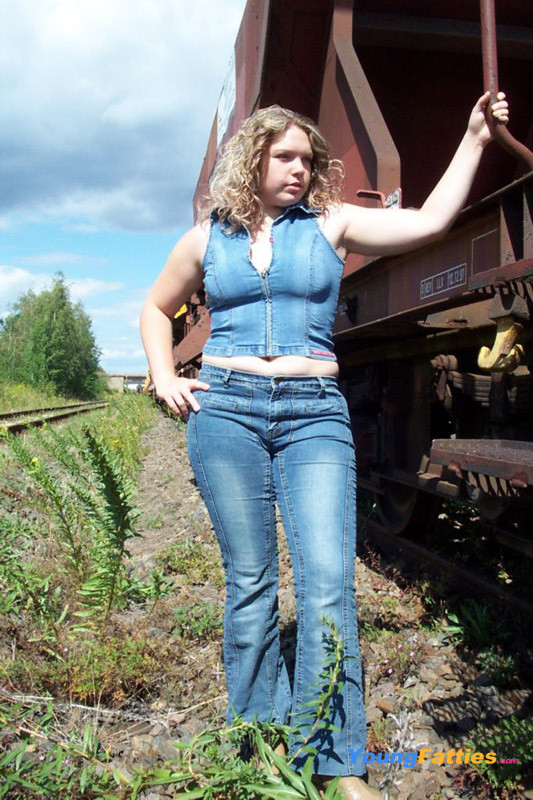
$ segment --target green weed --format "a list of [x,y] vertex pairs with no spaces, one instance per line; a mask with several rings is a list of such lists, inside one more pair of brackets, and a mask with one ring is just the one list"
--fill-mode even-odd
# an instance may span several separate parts
[[360,630],[360,637],[362,641],[371,642],[375,642],[379,640],[381,636],[389,632],[387,630],[377,627],[373,621],[369,621],[363,620],[360,624],[359,628]]
[[367,751],[376,753],[381,752],[387,752],[390,750],[391,730],[391,720],[387,716],[373,721],[369,728],[367,740]]
[[479,652],[476,659],[476,663],[490,674],[491,684],[502,687],[510,686],[514,683],[519,667],[519,656],[515,653],[506,654],[500,645],[493,645]]
[[[514,715],[498,722],[490,727],[483,723],[478,725],[472,732],[472,739],[467,745],[482,753],[494,752],[497,757],[496,763],[490,764],[485,761],[480,764],[472,765],[472,770],[476,773],[483,783],[489,787],[495,800],[511,800],[522,787],[521,780],[523,775],[533,767],[533,718],[522,718]],[[518,759],[518,764],[501,763],[508,759]]]
[[119,800],[119,796],[111,790],[127,780],[120,772],[109,765],[109,760],[90,725],[86,726],[81,736],[75,732],[67,736],[58,735],[55,723],[55,716],[52,703],[37,707],[1,700],[0,705],[0,726],[3,732],[0,741],[3,746],[0,755],[0,799],[19,800],[36,800],[40,798],[64,798],[70,800],[80,800],[84,798],[101,798],[107,800]]
[[219,589],[224,587],[224,576],[219,553],[207,547],[205,542],[189,538],[171,545],[157,557],[156,563],[163,571],[183,575],[185,584],[199,584],[213,582]]
[[161,529],[164,525],[165,519],[163,514],[160,513],[152,516],[148,516],[143,519],[143,525],[146,529],[151,530]]
[[223,630],[223,615],[221,609],[206,602],[187,606],[179,606],[174,609],[175,625],[175,633],[179,636],[186,639],[209,639],[217,636],[221,634]]
[[397,683],[403,683],[407,677],[415,672],[420,660],[420,656],[416,650],[399,643],[387,650],[387,657],[376,665],[373,679],[377,681],[381,678],[387,678]]
[[148,641],[122,635],[110,638],[105,641],[92,640],[88,638],[68,641],[69,646],[54,652],[41,648],[39,654],[32,654],[31,658],[20,656],[6,665],[0,664],[0,675],[5,682],[17,686],[18,691],[66,697],[78,702],[94,704],[106,702],[116,705],[127,697],[132,698],[144,695],[160,673],[161,653],[156,653]]
[[489,608],[480,604],[473,600],[469,600],[462,604],[456,614],[447,610],[446,615],[449,622],[443,626],[443,631],[448,639],[465,647],[482,648],[489,647],[503,630],[501,622],[494,617]]

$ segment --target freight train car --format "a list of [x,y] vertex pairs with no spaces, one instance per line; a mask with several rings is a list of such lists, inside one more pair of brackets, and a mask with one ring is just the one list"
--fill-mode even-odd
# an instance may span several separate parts
[[[334,331],[335,347],[341,370],[339,383],[349,403],[357,451],[359,481],[374,492],[381,519],[389,531],[420,533],[431,523],[442,497],[467,498],[494,524],[510,512],[530,513],[533,503],[533,359],[531,314],[533,301],[533,155],[522,143],[532,145],[533,26],[527,3],[516,0],[496,2],[496,36],[492,0],[433,0],[248,0],[218,106],[195,196],[204,193],[220,147],[254,109],[276,103],[313,117],[346,167],[345,200],[371,205],[419,207],[448,164],[463,133],[469,111],[485,85],[495,96],[498,80],[510,100],[512,136],[488,146],[466,208],[444,240],[399,256],[374,258],[351,255],[345,265]],[[209,333],[209,314],[202,291],[191,298],[175,349],[176,367],[191,375],[200,366],[202,347]],[[507,543],[531,555],[533,544],[515,528],[499,533]]]

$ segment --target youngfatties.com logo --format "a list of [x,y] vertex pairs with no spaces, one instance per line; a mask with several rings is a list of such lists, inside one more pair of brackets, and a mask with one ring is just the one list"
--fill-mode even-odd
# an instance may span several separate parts
[[[493,764],[498,762],[497,754],[493,752],[484,753],[477,751],[472,752],[470,748],[456,750],[451,748],[445,752],[424,748],[417,752],[395,752],[381,753],[363,752],[362,748],[356,750],[349,748],[350,759],[353,764],[361,756],[364,764],[376,763],[381,764],[398,764],[407,768],[411,768],[417,764],[422,764],[427,760],[436,765],[463,764],[480,764],[484,762],[488,764]],[[500,759],[499,763],[519,763],[519,759]]]

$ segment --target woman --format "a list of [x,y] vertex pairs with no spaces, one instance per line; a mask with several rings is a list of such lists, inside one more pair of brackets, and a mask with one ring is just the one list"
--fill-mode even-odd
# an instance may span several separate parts
[[[275,106],[255,112],[232,138],[219,161],[199,223],[179,240],[148,296],[141,317],[141,332],[157,395],[186,420],[189,458],[220,544],[226,575],[224,658],[229,704],[227,723],[235,717],[299,725],[299,733],[288,742],[293,768],[302,768],[307,754],[301,744],[314,747],[313,768],[319,785],[338,775],[347,800],[367,800],[380,795],[364,782],[365,721],[354,590],[355,534],[355,456],[347,405],[337,386],[338,366],[333,351],[331,332],[346,253],[393,254],[429,243],[445,234],[463,206],[491,131],[485,118],[490,95],[486,92],[473,107],[466,132],[449,167],[420,210],[377,210],[341,203],[341,164],[330,159],[328,145],[311,120]],[[211,334],[205,346],[198,380],[174,376],[171,321],[176,311],[204,282],[211,314]],[[293,692],[279,646],[277,588],[278,569],[274,501],[278,501],[291,552],[298,612],[298,637]],[[344,648],[341,689],[331,696],[327,713],[331,728],[313,726],[312,705],[324,683],[323,670],[333,630],[325,621],[334,622]],[[509,114],[502,92],[491,110],[493,124],[506,124]]]

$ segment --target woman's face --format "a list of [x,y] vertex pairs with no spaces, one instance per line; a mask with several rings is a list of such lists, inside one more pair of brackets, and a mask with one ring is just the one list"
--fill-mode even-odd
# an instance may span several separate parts
[[313,153],[310,141],[306,131],[292,124],[286,131],[273,141],[263,155],[261,166],[261,176],[262,182],[260,196],[266,212],[277,217],[285,207],[298,203],[303,198],[309,187],[311,176]]

